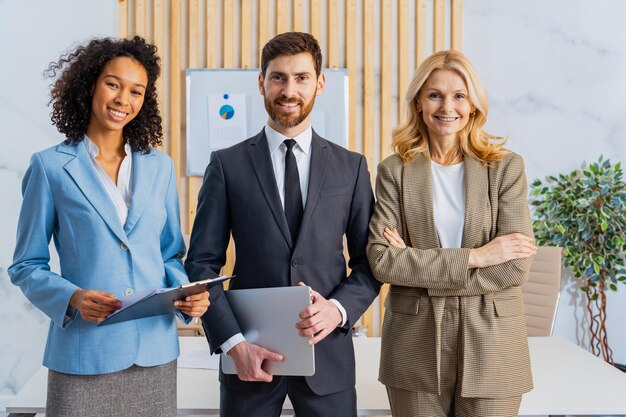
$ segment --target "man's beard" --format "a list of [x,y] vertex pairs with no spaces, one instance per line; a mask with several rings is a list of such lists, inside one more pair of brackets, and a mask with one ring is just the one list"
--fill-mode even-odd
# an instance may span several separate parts
[[[299,125],[308,117],[312,110],[315,102],[315,94],[310,102],[303,107],[303,102],[298,99],[288,99],[283,96],[271,102],[267,97],[264,97],[264,104],[267,112],[271,120],[282,127],[291,128]],[[285,103],[296,103],[300,104],[300,113],[284,113],[277,110],[273,105],[279,101]]]

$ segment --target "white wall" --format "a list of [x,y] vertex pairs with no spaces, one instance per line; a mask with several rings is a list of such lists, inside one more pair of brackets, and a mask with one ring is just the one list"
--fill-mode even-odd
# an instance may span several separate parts
[[[615,0],[597,0],[593,2],[581,0],[464,0],[463,49],[473,62],[490,94],[489,132],[510,136],[508,147],[524,156],[529,180],[579,168],[583,161],[593,161],[601,154],[613,160],[626,162],[626,40],[623,23],[626,19],[626,2]],[[563,286],[554,334],[587,347],[588,336],[584,329],[583,294],[572,289],[571,280],[567,280]],[[608,302],[608,338],[617,362],[626,363],[626,330],[623,320],[626,315],[626,285],[621,285],[618,293],[610,294]]]
[[44,315],[30,305],[18,288],[10,283],[6,270],[11,262],[15,238],[15,231],[21,199],[21,180],[32,153],[59,143],[63,139],[50,124],[48,103],[48,87],[50,80],[44,79],[42,74],[50,62],[57,59],[60,54],[94,36],[117,36],[117,0],[0,0],[0,126],[4,127],[0,137],[0,231],[0,335],[0,410],[4,411],[5,399],[17,392],[40,365],[49,321]]

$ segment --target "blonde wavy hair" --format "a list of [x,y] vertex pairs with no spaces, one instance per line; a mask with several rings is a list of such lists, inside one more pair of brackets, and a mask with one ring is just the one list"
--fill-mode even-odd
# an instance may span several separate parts
[[430,159],[427,125],[424,121],[422,115],[418,110],[418,99],[422,88],[431,74],[436,70],[452,70],[461,76],[467,87],[470,101],[475,109],[471,114],[467,125],[460,131],[456,149],[452,149],[446,157],[446,162],[452,161],[461,154],[466,154],[480,161],[486,165],[499,160],[509,152],[503,149],[506,138],[488,134],[482,129],[487,120],[488,106],[487,92],[481,82],[474,67],[462,53],[454,50],[435,52],[425,60],[417,69],[406,94],[405,101],[404,117],[402,123],[392,131],[392,147],[405,164],[412,161],[419,153]]

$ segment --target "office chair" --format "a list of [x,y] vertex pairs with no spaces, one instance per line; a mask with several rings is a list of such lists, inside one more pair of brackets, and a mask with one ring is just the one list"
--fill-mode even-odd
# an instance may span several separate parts
[[538,250],[532,262],[528,282],[522,286],[526,318],[528,336],[551,336],[556,315],[560,293],[561,273],[562,260],[561,262],[562,247],[538,247]]

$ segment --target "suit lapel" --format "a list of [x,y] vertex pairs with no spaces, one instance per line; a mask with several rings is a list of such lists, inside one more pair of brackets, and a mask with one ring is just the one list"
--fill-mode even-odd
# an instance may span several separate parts
[[311,156],[309,180],[306,203],[301,226],[298,238],[299,241],[311,217],[320,195],[320,190],[325,177],[328,160],[328,146],[314,130],[312,133]]
[[88,153],[83,143],[75,145],[69,145],[61,144],[57,149],[58,152],[62,152],[74,156],[64,167],[65,170],[72,178],[85,197],[98,213],[107,225],[120,240],[128,244],[127,238],[113,204],[93,165]]
[[[432,195],[432,184],[431,165],[430,160],[419,154],[414,160],[410,162],[404,167],[402,180],[403,188],[402,192],[404,204],[404,219],[412,246],[424,249],[441,247],[434,221],[434,215]],[[417,220],[407,224],[407,219],[415,219]]]
[[284,212],[278,191],[274,172],[269,152],[269,146],[263,129],[250,143],[249,156],[262,192],[268,204],[276,222],[289,247],[293,249],[293,244]]
[[[404,167],[403,174],[403,198],[406,216],[410,218],[424,219],[422,224],[409,223],[407,228],[411,242],[414,246],[427,248],[440,247],[439,237],[436,231],[432,198],[432,178],[430,160],[419,154],[415,159]],[[485,209],[485,201],[488,201],[488,168],[483,166],[481,162],[465,154],[464,161],[465,172],[464,183],[466,199],[465,204],[465,213],[462,242],[461,247],[473,248],[477,237],[481,236],[483,226],[482,215]]]
[[133,162],[132,169],[132,182],[131,189],[132,195],[130,208],[124,229],[128,235],[140,217],[151,195],[155,181],[157,172],[157,158],[154,158],[155,154],[151,151],[148,155],[140,152],[132,152],[132,158]]
[[489,202],[489,189],[488,168],[479,161],[465,154],[464,160],[465,176],[464,182],[466,198],[465,207],[465,215],[462,242],[462,247],[469,248],[473,248],[475,244],[476,239],[481,237],[483,229],[483,215],[485,208],[485,202]]

